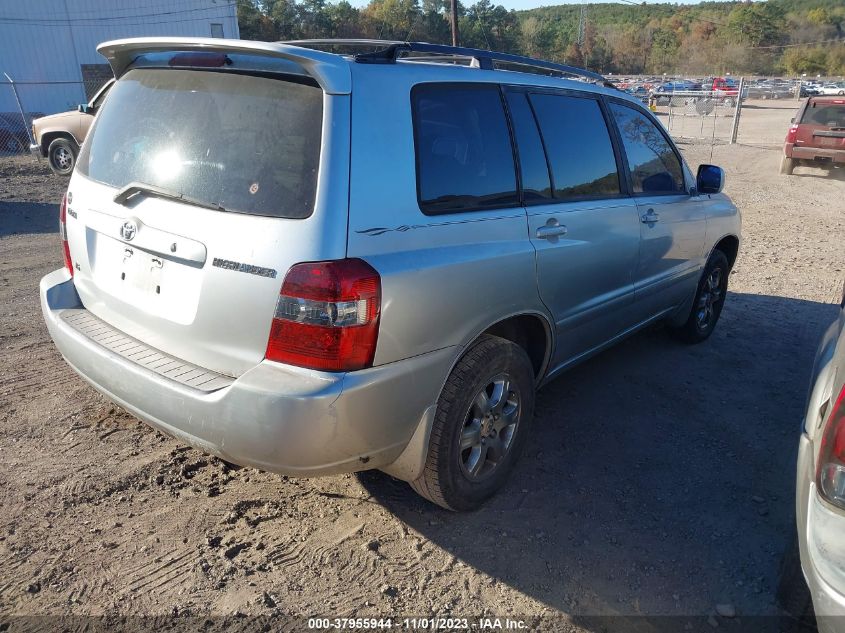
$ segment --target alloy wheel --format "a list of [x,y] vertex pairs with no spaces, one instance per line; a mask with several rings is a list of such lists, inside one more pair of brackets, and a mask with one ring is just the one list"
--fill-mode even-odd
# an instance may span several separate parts
[[701,330],[705,330],[711,326],[715,320],[716,313],[718,305],[724,296],[722,285],[723,272],[722,269],[717,267],[712,270],[706,279],[699,296],[697,308],[697,325]]
[[474,482],[486,478],[494,472],[504,459],[512,445],[520,419],[521,407],[521,400],[518,388],[507,374],[500,374],[491,379],[476,395],[469,408],[459,439],[461,469],[466,477]]

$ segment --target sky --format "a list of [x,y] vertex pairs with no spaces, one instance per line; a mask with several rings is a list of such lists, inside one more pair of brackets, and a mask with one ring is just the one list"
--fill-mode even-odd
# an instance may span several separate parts
[[[552,6],[564,4],[581,4],[576,1],[567,2],[563,1],[557,2],[553,0],[490,0],[495,4],[504,6],[507,9],[521,10],[534,8],[542,6]],[[667,2],[671,2],[679,4],[698,4],[699,0],[662,0]],[[360,8],[366,6],[370,0],[349,0],[352,5]],[[614,0],[590,0],[590,3],[611,2]],[[475,0],[462,0],[463,2],[472,4]],[[648,3],[655,3],[650,0]]]

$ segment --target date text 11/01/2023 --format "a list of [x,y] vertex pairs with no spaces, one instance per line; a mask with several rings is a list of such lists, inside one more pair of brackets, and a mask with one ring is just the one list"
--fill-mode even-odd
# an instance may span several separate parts
[[317,631],[341,629],[354,630],[382,630],[394,628],[416,630],[487,630],[491,631],[502,630],[524,630],[528,628],[524,620],[492,617],[470,618],[441,617],[367,618],[317,618],[308,619],[308,629]]

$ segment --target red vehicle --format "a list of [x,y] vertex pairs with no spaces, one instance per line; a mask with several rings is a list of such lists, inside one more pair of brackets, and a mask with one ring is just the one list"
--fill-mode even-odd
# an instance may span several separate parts
[[808,165],[831,168],[845,164],[845,98],[817,96],[808,98],[800,108],[787,133],[784,146],[784,154],[780,170],[782,174],[792,174],[795,167],[799,165]]
[[712,80],[710,88],[714,96],[720,98],[728,105],[733,105],[739,94],[739,87],[737,82],[731,78],[717,77]]

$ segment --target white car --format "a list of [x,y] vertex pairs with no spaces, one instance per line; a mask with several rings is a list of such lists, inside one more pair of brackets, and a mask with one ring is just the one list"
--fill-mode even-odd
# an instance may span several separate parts
[[836,95],[841,96],[845,95],[845,83],[836,84],[830,83],[822,86],[818,89],[822,95]]
[[780,602],[787,612],[795,618],[809,622],[814,611],[819,633],[845,633],[845,290],[839,314],[824,336],[815,359],[809,398],[798,450],[796,489],[796,530],[782,566],[779,592]]

